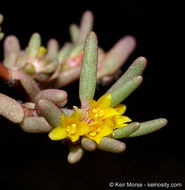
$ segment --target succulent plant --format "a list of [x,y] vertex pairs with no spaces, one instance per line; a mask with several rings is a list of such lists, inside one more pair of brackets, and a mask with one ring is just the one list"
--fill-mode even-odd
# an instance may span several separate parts
[[[47,49],[41,45],[41,36],[37,33],[33,34],[25,50],[21,50],[18,39],[14,36],[7,36],[4,43],[4,59],[3,64],[0,64],[0,77],[9,81],[19,81],[29,96],[29,102],[21,103],[3,94],[0,94],[0,114],[12,122],[19,124],[23,131],[31,133],[48,133],[49,139],[59,141],[68,142],[70,146],[70,151],[68,157],[68,162],[72,164],[78,162],[82,157],[85,151],[93,151],[97,148],[106,151],[116,153],[123,152],[126,148],[126,144],[116,139],[131,138],[151,133],[163,127],[167,124],[167,120],[163,118],[156,119],[144,122],[134,122],[128,117],[124,115],[127,106],[119,103],[123,102],[142,82],[142,75],[147,63],[146,58],[142,57],[137,58],[115,84],[101,97],[97,101],[93,100],[97,82],[104,83],[108,82],[118,74],[119,70],[130,54],[134,49],[136,45],[135,39],[131,36],[127,36],[121,39],[109,52],[105,53],[98,45],[97,36],[92,30],[93,20],[93,15],[89,10],[83,14],[80,27],[74,24],[70,25],[71,42],[67,42],[59,51],[59,43],[54,39],[48,41]],[[79,96],[81,104],[79,109],[75,104],[72,110],[65,107],[67,103],[67,93],[63,90],[57,89],[66,85],[79,78]],[[2,16],[0,16],[0,24],[2,20]]]

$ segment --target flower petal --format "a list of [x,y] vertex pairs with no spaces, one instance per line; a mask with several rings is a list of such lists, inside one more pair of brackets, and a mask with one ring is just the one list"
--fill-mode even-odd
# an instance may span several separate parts
[[78,132],[80,136],[82,136],[88,133],[89,131],[89,126],[84,122],[80,122],[80,127],[78,127]]
[[129,117],[125,116],[115,116],[114,118],[115,128],[119,128],[127,125],[123,125],[126,124],[124,123],[131,122],[131,119]]
[[104,113],[104,117],[103,115],[102,119],[111,118],[117,115],[118,114],[116,110],[112,108],[105,108],[107,109],[103,109]]
[[52,140],[60,140],[66,138],[68,134],[65,128],[60,127],[56,127],[56,128],[52,130],[49,134],[49,138]]
[[102,127],[101,134],[101,136],[104,137],[109,135],[112,134],[113,130],[113,128],[111,126],[105,125]]
[[74,134],[68,137],[70,138],[72,142],[74,142],[78,140],[80,136],[78,134]]
[[112,102],[112,96],[110,94],[106,94],[104,95],[98,99],[97,103],[98,105],[98,107],[102,108],[106,108],[110,107],[110,106]]
[[120,114],[118,115],[123,115],[125,113],[126,109],[126,105],[122,104],[120,104],[115,107],[113,108]]

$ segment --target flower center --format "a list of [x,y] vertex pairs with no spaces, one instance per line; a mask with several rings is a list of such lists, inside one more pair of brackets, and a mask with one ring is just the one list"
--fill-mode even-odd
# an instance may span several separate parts
[[98,131],[99,133],[101,129],[99,128],[101,127],[95,127],[97,128],[93,128],[91,132],[88,134],[93,137],[97,135]]
[[77,132],[77,125],[73,123],[72,125],[67,126],[67,129],[66,129],[69,135],[71,135]]
[[101,117],[104,116],[104,111],[102,109],[98,108],[93,108],[92,112],[94,115],[94,116],[96,119]]

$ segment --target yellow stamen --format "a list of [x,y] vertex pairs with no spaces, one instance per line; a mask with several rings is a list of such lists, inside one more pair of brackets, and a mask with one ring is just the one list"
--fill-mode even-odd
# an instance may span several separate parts
[[95,132],[90,132],[89,135],[93,137],[96,136],[97,133]]
[[45,47],[41,46],[38,52],[37,57],[39,57],[43,56],[46,52],[47,51]]
[[67,129],[66,129],[69,134],[73,134],[76,133],[77,129],[77,125],[75,124],[71,124],[73,125],[67,126]]

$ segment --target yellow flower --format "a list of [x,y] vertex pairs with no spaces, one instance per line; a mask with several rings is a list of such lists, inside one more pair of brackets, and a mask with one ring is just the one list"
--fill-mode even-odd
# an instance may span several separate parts
[[90,128],[89,132],[85,136],[96,142],[98,144],[99,144],[102,138],[103,137],[107,136],[111,134],[112,134],[113,130],[112,122],[108,122],[110,121],[108,120],[105,122],[103,122],[99,120],[99,121],[94,122],[89,124]]
[[79,113],[77,111],[73,111],[75,112],[70,116],[65,116],[63,113],[61,116],[61,126],[57,127],[50,132],[49,134],[49,138],[52,140],[59,140],[67,138],[71,138],[69,139],[73,142],[77,141],[80,137],[88,133],[89,129],[89,126],[83,121],[81,121]]
[[46,53],[47,49],[43,46],[41,46],[38,52],[37,57],[41,57]]
[[130,118],[126,116],[122,116],[126,110],[126,106],[121,104],[113,108],[111,106],[112,96],[109,94],[105,94],[96,102],[97,101],[93,100],[90,101],[89,118],[91,122],[89,125],[90,126],[90,130],[86,136],[94,141],[99,144],[101,140],[102,137],[112,134],[113,130],[114,129],[123,127],[127,125],[127,122],[130,122],[131,120]]
[[92,100],[90,102],[90,108],[88,112],[82,109],[78,109],[77,107],[73,106],[74,110],[75,110],[73,114],[70,116],[66,116],[62,114],[61,119],[61,126],[58,127],[52,130],[49,134],[50,139],[55,140],[59,140],[63,139],[68,138],[73,142],[77,141],[81,136],[85,136],[91,139],[97,143],[98,144],[99,144],[102,138],[111,134],[112,134],[114,129],[123,127],[127,125],[127,123],[131,121],[131,119],[130,118],[126,116],[122,116],[126,110],[126,106],[121,104],[120,104],[115,107],[111,107],[112,96],[109,94],[105,94],[105,95],[101,97],[98,101]]

